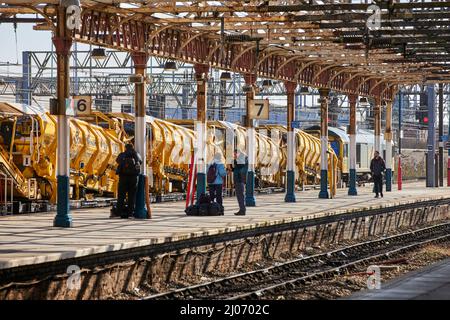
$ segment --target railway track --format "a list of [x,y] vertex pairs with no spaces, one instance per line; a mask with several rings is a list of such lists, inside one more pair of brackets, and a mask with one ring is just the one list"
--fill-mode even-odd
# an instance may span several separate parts
[[196,299],[227,299],[231,300],[240,299],[257,299],[265,295],[269,295],[292,290],[310,281],[328,278],[344,273],[359,266],[389,258],[431,243],[445,241],[450,239],[450,222],[448,222],[380,239],[363,242],[328,252],[304,257],[266,268],[225,277],[211,282],[196,285],[144,297],[143,300]]

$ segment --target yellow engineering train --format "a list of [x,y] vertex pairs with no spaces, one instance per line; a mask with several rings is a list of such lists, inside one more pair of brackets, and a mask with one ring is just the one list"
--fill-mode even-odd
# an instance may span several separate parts
[[[29,200],[48,200],[54,204],[56,200],[56,117],[37,107],[13,103],[0,103],[0,178],[13,182],[14,197]],[[109,113],[94,112],[88,116],[70,119],[70,199],[84,199],[96,196],[115,196],[118,178],[115,173],[116,166],[115,159],[124,148],[125,143],[134,140],[134,116],[123,113]],[[151,192],[157,195],[184,192],[189,172],[189,166],[196,143],[196,135],[193,130],[193,121],[167,121],[147,116],[147,165]],[[284,187],[285,181],[286,151],[286,129],[281,126],[266,126],[259,129],[256,135],[256,161],[255,170],[258,187]],[[233,151],[237,149],[243,151],[247,149],[247,131],[244,127],[224,121],[209,121],[208,125],[207,148],[207,162],[211,161],[215,153],[221,152],[228,163],[231,163]],[[296,160],[296,171],[299,185],[319,179],[320,140],[300,130],[296,130],[297,155]],[[335,190],[336,183],[337,158],[330,147],[329,167],[330,171],[331,191]],[[226,185],[231,188],[232,180],[230,176]]]

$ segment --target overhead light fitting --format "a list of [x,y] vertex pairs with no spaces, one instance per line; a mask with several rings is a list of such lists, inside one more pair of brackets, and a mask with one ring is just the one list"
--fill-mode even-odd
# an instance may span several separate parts
[[80,1],[78,0],[60,0],[60,4],[61,6],[66,8],[72,5],[74,5],[80,7]]
[[309,87],[305,86],[302,86],[300,89],[300,94],[309,94]]
[[137,74],[135,75],[131,75],[128,77],[129,83],[134,84],[142,84],[144,82],[144,78],[141,74]]
[[223,81],[228,81],[232,80],[231,73],[229,72],[222,72],[220,76],[220,80]]
[[242,87],[242,91],[245,92],[249,92],[253,91],[253,86],[249,85],[245,85]]
[[164,65],[164,70],[167,71],[175,71],[177,70],[177,66],[175,61],[166,61]]
[[103,48],[94,48],[91,53],[91,57],[94,59],[99,60],[105,59],[106,57],[105,49]]
[[273,83],[272,84],[272,80],[263,80],[262,85],[263,88],[267,88],[272,87]]

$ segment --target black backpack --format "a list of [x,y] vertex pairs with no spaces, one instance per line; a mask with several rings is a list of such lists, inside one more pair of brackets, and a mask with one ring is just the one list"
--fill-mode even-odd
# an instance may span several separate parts
[[210,184],[214,183],[215,180],[217,176],[217,167],[216,163],[214,163],[209,166],[207,174],[207,183]]
[[128,175],[135,175],[139,174],[140,170],[140,163],[138,162],[135,155],[129,156],[128,155],[122,160],[121,173],[121,174]]

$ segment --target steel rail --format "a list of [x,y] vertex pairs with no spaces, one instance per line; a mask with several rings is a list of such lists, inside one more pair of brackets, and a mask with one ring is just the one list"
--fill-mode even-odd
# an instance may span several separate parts
[[[430,243],[450,239],[450,222],[440,224],[400,234],[347,246],[336,250],[297,259],[270,267],[234,275],[206,283],[191,286],[145,297],[143,300],[160,299],[232,299],[257,298],[264,293],[269,293],[284,288],[288,290],[311,280],[333,276],[339,274],[344,270],[355,267],[360,264],[380,259],[417,248]],[[246,292],[244,288],[254,288],[265,281],[269,284]],[[364,253],[368,251],[377,250],[373,254],[361,258],[360,252]],[[236,286],[236,291],[222,293],[219,289],[224,288],[233,290]],[[304,270],[308,268],[316,268],[319,263],[319,270],[310,272]],[[356,259],[350,261],[346,260],[350,255],[356,253]],[[344,259],[344,263],[339,263],[338,259]],[[439,236],[427,237],[437,233]],[[386,248],[395,247],[386,252]],[[302,268],[303,271],[295,271]],[[320,264],[326,266],[321,268]],[[284,277],[289,279],[283,281]],[[407,242],[403,245],[397,245]]]

